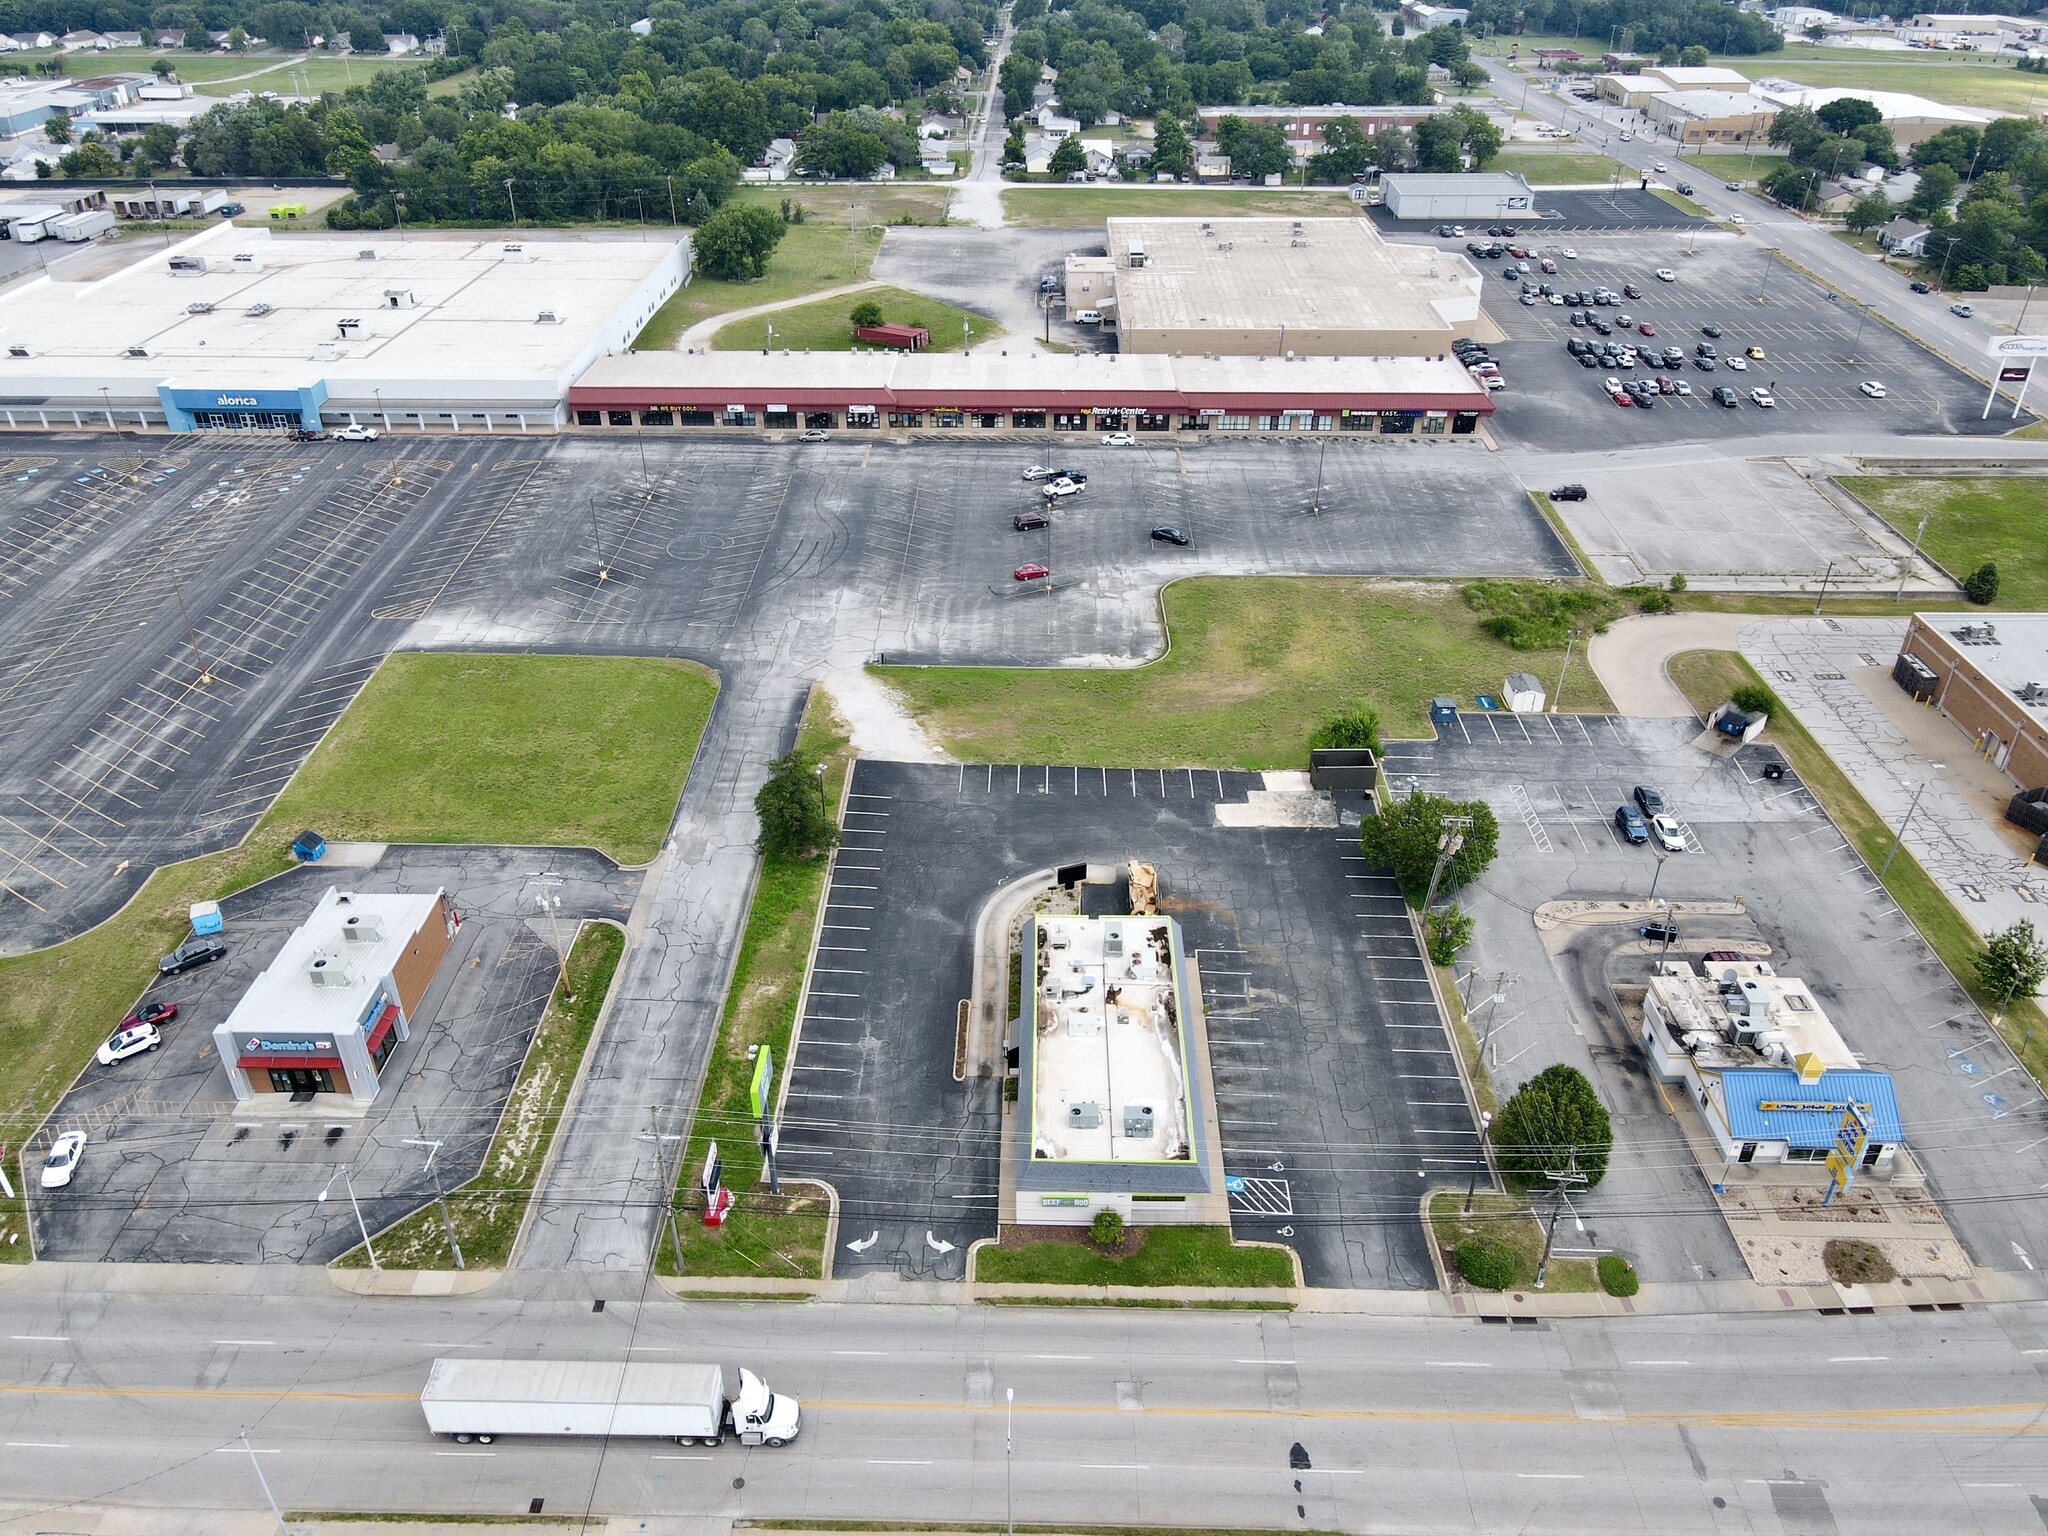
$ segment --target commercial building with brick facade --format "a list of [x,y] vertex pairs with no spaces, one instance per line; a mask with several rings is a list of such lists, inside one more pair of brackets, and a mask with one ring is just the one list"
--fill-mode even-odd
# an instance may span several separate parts
[[2024,790],[2048,786],[2048,614],[1916,613],[1909,624],[1895,677],[1945,714],[1973,739],[1977,752],[2005,770]]

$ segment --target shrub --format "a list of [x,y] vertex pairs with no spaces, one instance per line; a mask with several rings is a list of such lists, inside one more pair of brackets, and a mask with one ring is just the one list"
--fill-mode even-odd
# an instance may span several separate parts
[[1652,590],[1639,601],[1639,611],[1645,614],[1667,614],[1673,612],[1674,606],[1671,596],[1664,592]]
[[1575,1068],[1559,1062],[1523,1084],[1502,1108],[1489,1129],[1503,1172],[1531,1180],[1547,1173],[1574,1170],[1585,1177],[1586,1187],[1597,1185],[1604,1176],[1613,1142],[1610,1119],[1588,1079]]
[[1343,712],[1325,719],[1317,726],[1310,738],[1310,749],[1368,749],[1377,754],[1382,749],[1377,711],[1369,704],[1354,702]]
[[1513,1283],[1514,1263],[1512,1253],[1501,1244],[1489,1238],[1473,1235],[1461,1242],[1455,1251],[1454,1260],[1457,1271],[1470,1284],[1481,1289],[1495,1291],[1504,1290]]
[[1485,580],[1467,584],[1462,593],[1467,605],[1482,616],[1482,629],[1515,650],[1562,649],[1569,630],[1582,634],[1602,632],[1619,610],[1618,596],[1609,590],[1585,585],[1520,581]]
[[1674,593],[1686,592],[1688,584],[1686,576],[1682,573],[1674,573],[1669,580],[1669,590]]
[[849,317],[852,326],[856,328],[874,327],[883,324],[883,312],[880,305],[871,299],[854,305]]
[[1609,1296],[1628,1297],[1636,1295],[1641,1285],[1637,1274],[1630,1263],[1619,1254],[1608,1254],[1600,1257],[1597,1263],[1597,1274],[1603,1289]]
[[1105,1209],[1097,1212],[1090,1222],[1090,1239],[1102,1248],[1112,1248],[1122,1240],[1125,1228],[1124,1220],[1118,1211]]
[[1442,818],[1457,814],[1471,818],[1472,825],[1464,830],[1460,851],[1447,861],[1437,885],[1438,895],[1448,895],[1484,872],[1497,852],[1498,822],[1484,801],[1458,802],[1429,794],[1415,794],[1366,818],[1361,826],[1360,851],[1373,863],[1392,869],[1410,904],[1420,904],[1427,892],[1438,854],[1437,841],[1443,833]]
[[1963,581],[1963,593],[1967,600],[1976,605],[1987,605],[1996,600],[1999,588],[1999,577],[1995,562],[1986,561]]
[[1779,714],[1781,706],[1774,692],[1768,687],[1760,683],[1742,685],[1731,693],[1731,700],[1738,708],[1751,715],[1775,716]]
[[1881,1250],[1862,1239],[1838,1239],[1828,1241],[1823,1250],[1823,1262],[1830,1279],[1840,1285],[1861,1285],[1890,1282],[1897,1278],[1897,1272]]
[[1453,904],[1431,910],[1425,917],[1425,927],[1430,958],[1436,964],[1446,966],[1453,964],[1458,953],[1470,940],[1474,927],[1474,920]]
[[824,780],[817,760],[797,749],[770,761],[770,775],[756,795],[755,806],[759,823],[757,849],[769,859],[803,859],[820,855],[838,844],[838,829],[825,798]]

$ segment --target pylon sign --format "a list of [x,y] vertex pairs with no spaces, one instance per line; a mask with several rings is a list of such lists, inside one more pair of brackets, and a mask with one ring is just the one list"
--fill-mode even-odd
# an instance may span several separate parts
[[1845,1109],[1836,1131],[1833,1145],[1828,1155],[1826,1164],[1830,1177],[1830,1185],[1823,1204],[1830,1203],[1835,1196],[1847,1192],[1853,1183],[1854,1174],[1869,1140],[1869,1124],[1855,1104],[1849,1104]]

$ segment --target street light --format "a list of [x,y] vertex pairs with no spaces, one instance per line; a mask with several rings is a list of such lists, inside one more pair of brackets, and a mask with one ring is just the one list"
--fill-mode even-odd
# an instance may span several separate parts
[[1895,601],[1902,600],[1905,584],[1916,565],[1918,552],[1924,531],[1931,516],[1930,512],[1923,515],[1919,520],[1908,557],[1902,566],[1899,583],[1895,596]]
[[1014,1536],[1013,1479],[1012,1475],[1013,1443],[1014,1388],[1006,1387],[1005,1457],[1006,1485],[1006,1531],[1009,1536]]
[[558,917],[560,905],[559,889],[563,882],[562,877],[552,872],[529,872],[526,878],[537,883],[536,903],[548,916],[552,943],[557,955],[559,973],[565,1001],[574,1002],[574,996],[558,925]]
[[318,1203],[325,1203],[328,1199],[333,1184],[337,1178],[343,1180],[372,1269],[379,1270],[381,1266],[378,1260],[354,1190],[348,1164],[343,1163],[320,1192],[317,1198]]
[[519,216],[516,203],[516,195],[514,191],[514,178],[507,176],[503,181],[503,185],[507,191],[511,209],[512,217],[515,229],[519,228]]
[[[1910,825],[1927,783],[1924,777],[1916,786],[1907,812],[1895,834],[1893,842],[1879,871],[1880,881],[1884,879],[1902,843],[1904,833]],[[1942,765],[1932,763],[1931,768],[1938,772],[1942,770]]]

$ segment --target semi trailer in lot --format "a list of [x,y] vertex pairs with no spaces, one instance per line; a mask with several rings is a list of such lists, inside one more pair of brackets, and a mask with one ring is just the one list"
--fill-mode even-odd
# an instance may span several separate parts
[[727,1397],[728,1374],[719,1365],[607,1361],[518,1361],[436,1358],[420,1398],[429,1429],[464,1443],[490,1443],[501,1435],[668,1437],[680,1444],[719,1444],[729,1431],[747,1445],[783,1446],[798,1436],[801,1405],[791,1396],[773,1393],[759,1377],[743,1368],[734,1373],[735,1394]]

